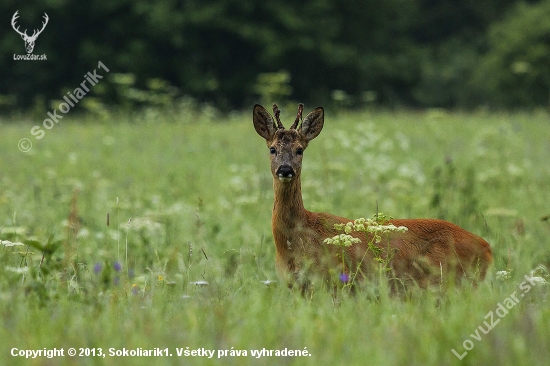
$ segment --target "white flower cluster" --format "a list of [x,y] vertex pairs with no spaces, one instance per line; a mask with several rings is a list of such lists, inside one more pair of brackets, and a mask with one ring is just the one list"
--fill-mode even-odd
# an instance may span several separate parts
[[[529,275],[525,275],[524,278],[529,281],[533,285],[548,285],[549,283],[547,279],[550,278],[550,274],[549,274],[547,269],[544,265],[540,265],[534,269],[530,271]],[[496,279],[502,281],[506,281],[513,277],[511,271],[502,270],[496,272]]]
[[549,283],[546,278],[550,277],[547,268],[543,265],[539,265],[539,266],[535,268],[536,269],[530,271],[530,274],[525,278],[529,278],[531,283],[535,283],[538,285],[548,285]]
[[409,230],[407,227],[403,226],[398,227],[390,223],[389,224],[381,223],[374,219],[360,218],[345,224],[336,224],[335,228],[339,230],[343,230],[345,234],[336,235],[333,238],[325,239],[323,243],[345,246],[350,246],[351,244],[360,242],[360,239],[352,237],[350,234],[353,232],[365,232],[374,234],[374,239],[376,243],[380,243],[382,235],[392,232],[396,232],[403,233]]
[[4,245],[6,247],[23,246],[24,244],[20,242],[13,242],[5,240],[0,240],[0,245]]
[[381,241],[381,235],[386,234],[392,232],[398,232],[403,233],[407,231],[407,227],[403,226],[398,227],[391,223],[387,224],[381,223],[374,219],[370,219],[360,218],[345,224],[337,225],[337,228],[344,231],[347,235],[353,231],[365,232],[374,234],[376,244]]
[[498,280],[505,281],[511,278],[511,272],[504,270],[500,271],[497,271],[496,274],[496,279]]
[[352,245],[353,244],[361,242],[362,241],[358,238],[352,237],[351,235],[345,234],[335,235],[334,237],[325,239],[324,242],[325,244],[329,244],[341,246],[345,246],[347,247]]

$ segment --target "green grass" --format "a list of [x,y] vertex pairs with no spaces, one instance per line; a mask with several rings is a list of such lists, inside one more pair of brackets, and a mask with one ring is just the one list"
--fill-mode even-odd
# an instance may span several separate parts
[[[485,238],[492,246],[495,260],[489,276],[478,288],[450,289],[443,297],[429,290],[404,301],[383,295],[374,300],[368,285],[354,297],[342,295],[337,306],[328,292],[320,290],[307,300],[281,283],[266,287],[262,280],[278,280],[274,266],[275,251],[270,226],[273,192],[266,144],[254,131],[251,112],[222,118],[199,112],[166,113],[144,112],[131,119],[116,115],[96,119],[68,114],[39,141],[30,134],[30,128],[41,121],[18,117],[0,123],[0,239],[10,242],[60,240],[50,257],[34,246],[0,246],[0,340],[0,364],[20,365],[79,364],[231,364],[400,365],[537,365],[549,360],[550,318],[548,285],[533,286],[489,333],[472,338],[490,310],[494,312],[512,293],[523,294],[519,287],[529,273],[541,264],[550,269],[549,222],[540,219],[550,213],[550,127],[548,113],[488,114],[448,114],[432,112],[334,114],[327,110],[324,130],[305,152],[302,179],[305,208],[352,218],[369,217],[378,210],[396,217],[439,217],[453,222]],[[68,357],[68,348],[131,349],[168,348],[172,357]],[[12,349],[64,349],[65,357],[27,359],[10,355]],[[250,350],[307,350],[311,356],[253,358]],[[217,350],[214,357],[177,357],[176,348]],[[216,358],[218,350],[247,350],[248,356]],[[29,153],[18,151],[17,142],[26,136],[34,145]],[[461,355],[471,343],[473,347],[460,362],[451,349]],[[508,270],[510,279],[497,279],[496,271]],[[283,121],[293,120],[290,112],[283,111]],[[208,286],[195,286],[194,281],[208,281]],[[123,267],[117,272],[115,261]]]

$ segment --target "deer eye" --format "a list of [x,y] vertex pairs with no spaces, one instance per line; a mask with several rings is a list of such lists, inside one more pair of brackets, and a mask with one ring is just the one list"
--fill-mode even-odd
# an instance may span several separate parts
[[298,155],[302,155],[303,154],[303,150],[302,148],[298,148],[296,151],[297,156]]
[[276,154],[276,149],[273,147],[271,147],[270,150],[270,154]]

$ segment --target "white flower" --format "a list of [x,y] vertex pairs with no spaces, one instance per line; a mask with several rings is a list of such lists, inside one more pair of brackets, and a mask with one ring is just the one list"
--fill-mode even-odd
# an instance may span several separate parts
[[324,240],[324,244],[329,244],[341,246],[351,246],[352,244],[359,243],[361,239],[345,234],[339,234],[341,235],[337,235],[332,238],[328,238]]
[[496,278],[503,281],[507,280],[511,278],[511,273],[507,271],[503,270],[501,271],[497,271],[496,274]]
[[350,234],[352,231],[352,226],[351,222],[348,222],[344,228],[344,232],[347,234]]
[[[378,244],[381,240],[381,234],[395,232],[404,233],[409,229],[403,226],[396,227],[394,224],[390,223],[386,225],[382,225],[378,221],[371,219],[360,218],[351,222],[351,221],[344,224],[334,224],[335,229],[344,231],[344,234],[341,234],[329,239],[325,239],[324,243],[344,246],[348,246],[361,241],[357,238],[355,238],[350,235],[353,232],[360,232],[373,233],[374,241]],[[388,217],[384,215],[381,217],[385,218]],[[381,221],[385,221],[383,218]]]
[[528,280],[531,283],[533,283],[537,285],[545,285],[549,283],[543,277],[535,276],[530,276]]

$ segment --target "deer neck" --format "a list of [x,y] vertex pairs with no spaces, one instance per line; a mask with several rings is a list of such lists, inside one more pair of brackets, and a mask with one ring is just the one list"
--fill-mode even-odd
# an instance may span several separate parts
[[274,178],[274,203],[272,219],[272,226],[277,250],[281,252],[291,250],[293,241],[298,240],[299,232],[304,228],[307,217],[307,212],[304,207],[302,198],[300,177],[298,176],[290,182],[286,183]]

